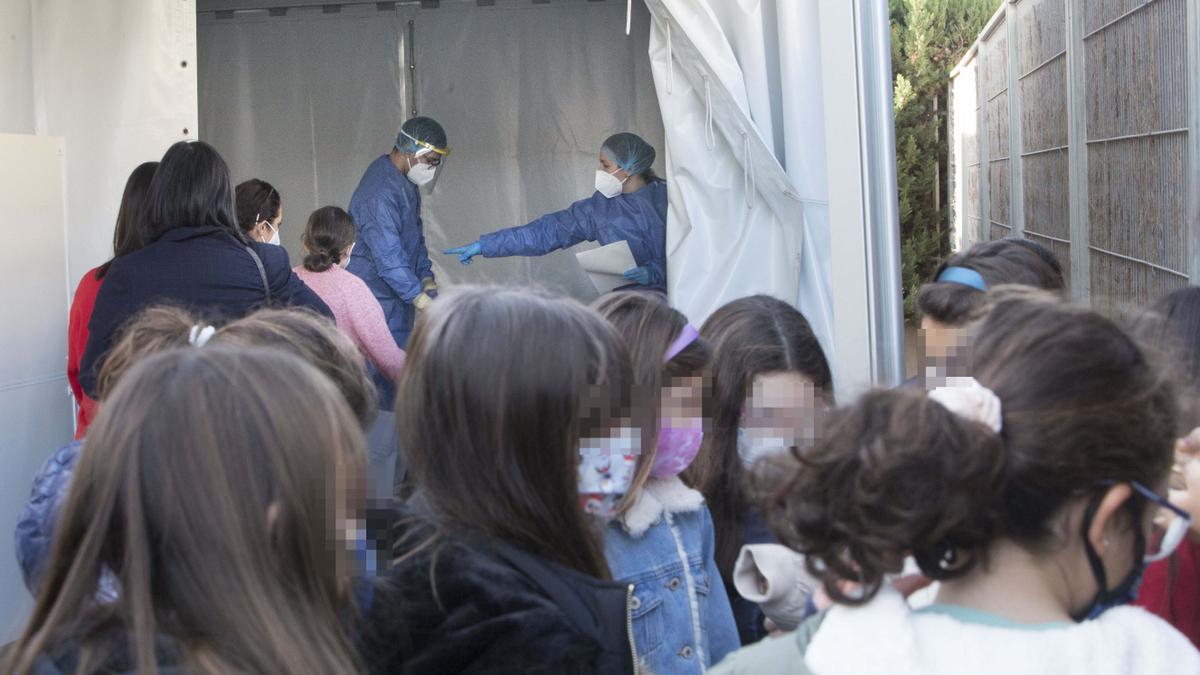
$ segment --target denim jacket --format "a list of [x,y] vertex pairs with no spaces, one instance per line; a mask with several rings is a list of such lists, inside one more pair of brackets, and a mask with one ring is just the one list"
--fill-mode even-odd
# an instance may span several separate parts
[[714,532],[711,517],[700,493],[687,487],[677,478],[649,479],[627,513],[610,523],[606,531],[606,556],[614,579],[633,584],[632,618],[635,641],[642,666],[653,674],[701,673],[741,645],[728,598],[714,559]]

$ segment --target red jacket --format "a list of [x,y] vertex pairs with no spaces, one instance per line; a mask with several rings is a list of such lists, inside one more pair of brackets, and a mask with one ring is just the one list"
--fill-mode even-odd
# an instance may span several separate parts
[[1136,604],[1169,622],[1200,649],[1200,544],[1185,540],[1170,558],[1152,564],[1147,568]]
[[104,280],[95,278],[98,267],[87,272],[77,286],[69,312],[68,335],[67,378],[78,407],[76,433],[75,438],[80,439],[84,437],[87,428],[95,416],[97,409],[97,402],[84,394],[79,381],[80,364],[87,344],[89,332],[88,328],[96,298]]

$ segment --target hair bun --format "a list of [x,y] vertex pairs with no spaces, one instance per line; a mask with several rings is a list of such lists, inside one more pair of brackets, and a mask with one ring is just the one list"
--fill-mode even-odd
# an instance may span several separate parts
[[303,265],[306,270],[317,273],[327,271],[337,263],[337,260],[332,257],[328,251],[324,250],[311,250],[305,257],[303,261]]

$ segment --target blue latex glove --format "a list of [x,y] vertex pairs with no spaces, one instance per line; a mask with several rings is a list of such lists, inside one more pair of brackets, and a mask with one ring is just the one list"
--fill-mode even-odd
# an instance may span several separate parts
[[445,250],[443,254],[450,255],[458,255],[460,262],[464,265],[469,265],[473,257],[482,253],[482,248],[480,243],[477,241],[467,245]]
[[649,285],[651,282],[651,272],[648,267],[643,266],[636,267],[626,271],[623,275],[625,279],[635,282],[641,285]]

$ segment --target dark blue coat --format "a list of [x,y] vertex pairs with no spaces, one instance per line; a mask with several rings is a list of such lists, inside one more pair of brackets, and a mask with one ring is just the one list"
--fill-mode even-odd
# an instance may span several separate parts
[[595,241],[604,245],[626,240],[637,264],[650,269],[650,288],[666,290],[666,264],[665,241],[668,191],[666,181],[656,180],[637,192],[618,195],[610,199],[597,191],[589,198],[577,202],[564,210],[546,215],[525,225],[502,230],[482,236],[479,240],[484,257],[527,256],[542,255],[586,241]]
[[351,199],[348,210],[356,225],[356,243],[347,269],[363,279],[383,308],[389,328],[398,345],[404,347],[415,318],[415,308],[411,303],[422,291],[422,280],[434,276],[427,250],[421,217],[421,197],[419,189],[394,165],[387,154],[375,160],[367,169]]
[[[84,391],[95,398],[99,363],[112,346],[119,330],[128,319],[147,307],[158,304],[171,304],[197,312],[209,322],[218,323],[242,317],[265,304],[266,294],[258,266],[242,244],[226,231],[212,227],[189,227],[170,230],[149,246],[114,260],[99,292],[89,324],[89,339],[81,364],[79,379]],[[324,302],[293,273],[286,250],[279,246],[252,242],[251,246],[262,261],[274,306],[305,306],[331,318],[332,313]]]

